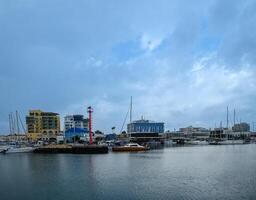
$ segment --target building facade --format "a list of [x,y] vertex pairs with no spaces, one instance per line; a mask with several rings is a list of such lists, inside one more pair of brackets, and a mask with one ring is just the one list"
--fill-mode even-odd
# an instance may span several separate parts
[[127,130],[128,134],[151,134],[149,133],[155,134],[164,133],[164,123],[162,122],[156,122],[148,120],[142,119],[141,120],[137,120],[132,122],[127,125]]
[[208,137],[210,134],[210,130],[202,127],[197,127],[189,126],[187,127],[178,129],[180,130],[177,132],[184,136],[193,137]]
[[84,128],[68,128],[70,129],[66,129],[64,133],[64,139],[67,143],[78,142],[78,140],[86,140],[88,134],[88,130]]
[[64,137],[66,142],[74,142],[74,139],[77,138],[86,138],[88,134],[88,120],[86,117],[85,119],[83,115],[66,115],[64,118]]
[[249,132],[250,130],[250,125],[247,123],[243,122],[241,123],[235,124],[232,128],[233,131],[236,132]]
[[86,117],[85,119],[83,115],[66,115],[64,118],[64,131],[65,131],[71,128],[75,128],[88,129],[88,120]]
[[37,139],[56,137],[57,133],[58,135],[60,131],[60,118],[58,113],[50,112],[44,112],[40,110],[30,110],[28,115],[26,117],[27,135],[29,140],[39,140]]

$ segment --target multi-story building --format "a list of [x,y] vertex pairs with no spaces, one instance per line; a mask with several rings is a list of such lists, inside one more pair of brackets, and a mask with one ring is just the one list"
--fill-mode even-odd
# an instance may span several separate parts
[[28,115],[26,116],[27,134],[28,138],[31,140],[35,140],[43,138],[48,138],[55,137],[60,131],[60,120],[59,115],[58,113],[50,112],[44,112],[40,110],[30,110]]
[[132,122],[127,125],[127,130],[128,134],[142,134],[140,133],[147,134],[159,134],[164,133],[164,123],[162,122],[156,122],[148,120],[142,119],[141,120],[137,120]]
[[153,141],[160,142],[161,139],[163,139],[162,136],[164,132],[164,123],[162,122],[156,122],[148,120],[146,120],[142,118],[141,120],[137,120],[132,122],[127,125],[127,131],[129,139],[131,142],[142,143],[152,142]]
[[85,138],[88,132],[88,120],[86,117],[85,119],[83,115],[68,115],[64,117],[64,137],[67,143],[68,142],[74,142],[75,137],[84,138]]
[[188,126],[189,127],[181,128],[179,129],[179,133],[183,134],[185,136],[194,137],[205,136],[209,136],[210,132],[210,130],[202,127],[198,127]]
[[250,125],[248,123],[242,122],[243,123],[234,124],[234,126],[232,128],[233,131],[236,132],[249,132],[250,130]]
[[64,127],[65,131],[71,128],[83,128],[81,129],[85,128],[88,129],[88,120],[86,117],[85,119],[83,115],[66,115],[64,118]]

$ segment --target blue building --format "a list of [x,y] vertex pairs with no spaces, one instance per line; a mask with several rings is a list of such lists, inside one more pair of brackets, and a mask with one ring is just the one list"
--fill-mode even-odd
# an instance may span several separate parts
[[85,128],[70,128],[66,130],[65,129],[64,135],[65,141],[69,143],[69,142],[73,142],[73,138],[77,136],[80,138],[82,137],[85,138],[87,136],[88,132],[89,131]]
[[162,122],[156,122],[148,120],[142,119],[141,120],[137,120],[132,122],[127,125],[127,131],[128,133],[133,135],[138,134],[159,134],[164,133],[164,123]]

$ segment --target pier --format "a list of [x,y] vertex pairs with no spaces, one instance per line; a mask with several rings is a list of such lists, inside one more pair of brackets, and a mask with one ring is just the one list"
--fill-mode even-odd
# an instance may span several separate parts
[[34,150],[34,153],[47,153],[52,154],[57,153],[61,153],[80,154],[104,154],[108,153],[108,147],[104,145],[69,145],[63,144],[65,145],[51,145],[40,147]]

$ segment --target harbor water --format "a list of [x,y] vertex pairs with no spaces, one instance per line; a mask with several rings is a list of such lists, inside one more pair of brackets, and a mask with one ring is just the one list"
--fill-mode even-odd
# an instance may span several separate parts
[[58,200],[69,199],[67,200],[90,199],[153,199],[197,199],[256,199],[256,144],[249,144],[247,145],[213,146],[199,146],[173,147],[137,153],[113,153],[98,155],[49,154],[35,154],[31,153],[0,155],[0,199],[5,200],[12,200],[16,199],[29,200],[46,200],[51,199]]

